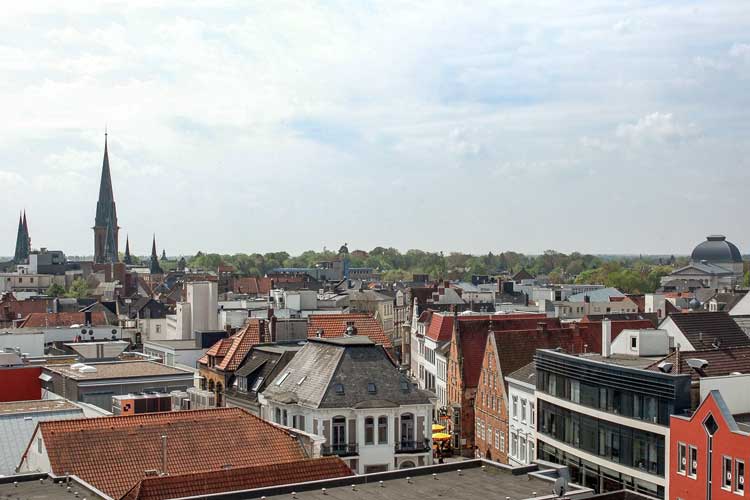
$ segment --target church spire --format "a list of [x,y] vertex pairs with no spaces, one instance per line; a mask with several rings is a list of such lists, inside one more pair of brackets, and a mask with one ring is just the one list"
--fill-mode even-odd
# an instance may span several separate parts
[[152,250],[150,260],[150,264],[149,268],[151,274],[163,274],[163,270],[160,266],[157,251],[156,252],[155,233],[152,242]]
[[28,261],[30,250],[30,240],[28,232],[28,227],[25,214],[25,210],[19,214],[19,219],[17,233],[16,247],[13,261],[17,264],[26,263]]
[[99,194],[97,205],[94,230],[95,234],[95,250],[94,254],[96,262],[118,262],[118,239],[119,227],[117,223],[116,205],[114,199],[108,153],[108,135],[105,129],[105,144],[101,174]]
[[123,262],[128,265],[132,265],[132,258],[130,254],[129,245],[129,238],[130,237],[126,236],[126,244]]

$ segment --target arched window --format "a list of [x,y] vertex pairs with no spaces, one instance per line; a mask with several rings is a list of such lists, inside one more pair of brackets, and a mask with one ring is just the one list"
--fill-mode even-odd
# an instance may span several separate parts
[[388,444],[388,417],[384,416],[380,416],[378,419],[378,444]]
[[365,417],[365,444],[370,445],[374,444],[374,417]]

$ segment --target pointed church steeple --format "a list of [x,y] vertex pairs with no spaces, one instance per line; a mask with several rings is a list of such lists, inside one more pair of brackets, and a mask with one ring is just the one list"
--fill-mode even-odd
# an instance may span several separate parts
[[94,255],[95,261],[100,263],[107,262],[118,262],[118,241],[119,227],[117,223],[116,205],[114,200],[111,175],[108,154],[108,135],[105,130],[105,144],[96,214],[94,230],[95,234],[95,247]]
[[150,264],[149,268],[151,274],[163,274],[163,270],[160,266],[157,251],[156,252],[155,233],[152,242],[152,250],[150,260]]
[[13,261],[17,264],[27,263],[28,261],[30,250],[30,239],[28,231],[28,226],[26,218],[25,211],[24,211],[19,214],[19,219],[15,252]]
[[126,244],[124,256],[123,261],[126,265],[132,265],[132,258],[130,254],[129,245],[129,238],[130,237],[126,236]]

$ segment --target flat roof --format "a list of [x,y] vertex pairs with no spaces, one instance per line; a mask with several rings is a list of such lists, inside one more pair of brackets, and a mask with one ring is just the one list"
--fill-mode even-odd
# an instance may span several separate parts
[[53,366],[47,366],[44,368],[50,371],[70,378],[76,380],[91,380],[146,377],[163,376],[193,376],[192,372],[172,367],[153,361],[120,361],[116,362],[92,363],[85,363],[85,365],[96,368],[97,371],[85,372],[72,368],[73,365]]
[[608,357],[605,357],[600,354],[592,354],[579,354],[578,357],[604,363],[627,367],[638,368],[647,368],[657,361],[662,359],[667,355],[652,357],[643,357],[614,354]]
[[168,348],[176,350],[203,350],[200,346],[196,345],[196,342],[193,338],[188,340],[164,340],[144,341],[144,345],[154,345]]
[[[490,497],[518,500],[549,497],[552,493],[554,478],[548,480],[488,461],[470,460],[463,462],[398,470],[385,473],[371,474],[286,486],[279,488],[265,488],[241,493],[235,492],[233,498],[247,499],[264,497],[268,499],[281,498],[290,499],[290,490],[296,492],[296,498],[300,500],[348,500],[352,499],[375,500],[422,500],[442,497],[454,500],[475,500]],[[590,493],[589,489],[578,489],[572,484],[567,497],[575,498],[584,493]],[[353,492],[352,484],[357,485]]]
[[70,486],[71,492],[67,492],[65,482],[55,482],[45,474],[25,474],[27,475],[9,476],[3,479],[8,481],[0,482],[0,498],[10,498],[44,500],[56,500],[69,497],[76,498],[73,494],[78,493],[77,498],[85,498],[91,500],[100,500],[108,497],[98,494],[93,487],[82,481],[71,478]]
[[21,414],[28,413],[46,412],[68,410],[75,410],[80,408],[67,400],[62,399],[60,400],[36,400],[24,401],[0,402],[0,416]]

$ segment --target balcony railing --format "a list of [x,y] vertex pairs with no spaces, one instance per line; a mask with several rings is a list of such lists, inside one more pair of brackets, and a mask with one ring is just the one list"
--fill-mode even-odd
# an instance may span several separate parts
[[354,456],[358,455],[358,444],[334,444],[330,445],[324,444],[321,448],[321,456],[330,456],[335,455],[341,457]]
[[430,444],[429,439],[425,439],[421,441],[401,441],[396,443],[395,448],[395,453],[421,453],[430,451]]

